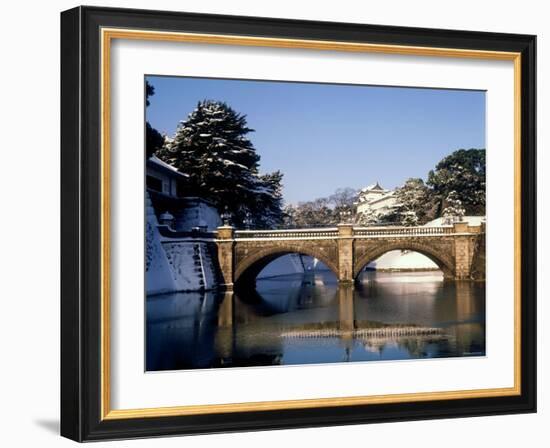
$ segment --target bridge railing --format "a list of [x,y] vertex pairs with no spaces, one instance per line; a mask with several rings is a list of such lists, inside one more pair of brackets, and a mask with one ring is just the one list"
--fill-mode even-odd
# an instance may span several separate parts
[[237,230],[234,234],[236,239],[281,239],[304,238],[312,239],[317,238],[334,238],[338,237],[338,228],[324,228],[322,229],[296,229],[274,230]]
[[[236,230],[226,238],[245,239],[328,239],[337,238],[341,235],[338,228],[312,228],[310,229],[259,230]],[[353,227],[353,232],[351,234],[346,234],[346,237],[362,238],[377,237],[389,237],[393,236],[397,237],[432,236],[452,234],[455,233],[455,228],[451,226],[427,227],[402,227],[393,226],[389,227]],[[200,231],[198,228],[190,231],[175,231],[164,225],[159,225],[158,229],[162,237],[170,239],[214,239],[219,238],[219,231]],[[465,231],[469,233],[481,233],[485,230],[478,226],[468,226]]]
[[354,236],[364,236],[368,237],[373,236],[410,236],[437,235],[452,234],[454,230],[452,226],[443,226],[439,227],[370,227],[354,228]]
[[[319,229],[296,229],[274,230],[236,230],[233,236],[237,239],[288,239],[305,238],[309,239],[324,238],[336,238],[340,235],[338,228],[321,228]],[[427,236],[452,234],[454,230],[452,226],[443,226],[439,227],[353,227],[353,237],[399,236]]]

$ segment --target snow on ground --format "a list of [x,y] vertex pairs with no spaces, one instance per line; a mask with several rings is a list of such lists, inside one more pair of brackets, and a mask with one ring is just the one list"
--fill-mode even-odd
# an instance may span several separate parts
[[408,251],[394,250],[386,253],[368,265],[369,268],[380,270],[391,269],[397,270],[438,269],[438,266],[431,260],[427,257],[417,252]]
[[[386,253],[368,265],[369,269],[384,270],[434,270],[439,269],[437,265],[427,257],[417,252],[396,250]],[[301,273],[308,271],[322,271],[330,269],[325,264],[314,258],[306,255],[292,254],[279,257],[262,270],[258,277],[259,279]]]
[[[480,226],[482,222],[485,222],[486,218],[485,216],[465,216],[461,219],[465,222],[469,222],[467,223],[471,226]],[[436,227],[443,226],[443,223],[445,219],[446,218],[440,217],[429,222],[424,225],[426,227]]]

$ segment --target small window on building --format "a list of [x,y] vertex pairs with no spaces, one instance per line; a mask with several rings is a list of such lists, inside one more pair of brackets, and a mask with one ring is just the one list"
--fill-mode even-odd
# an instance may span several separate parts
[[162,192],[162,180],[159,179],[155,177],[148,175],[147,174],[146,181],[147,188],[155,191]]

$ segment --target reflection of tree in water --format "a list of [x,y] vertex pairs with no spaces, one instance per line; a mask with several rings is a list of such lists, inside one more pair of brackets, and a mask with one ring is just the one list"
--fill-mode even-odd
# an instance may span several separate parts
[[424,358],[428,356],[426,349],[427,345],[435,341],[429,339],[413,338],[405,338],[397,341],[399,347],[407,350],[411,357],[418,358]]
[[[484,340],[484,325],[475,324],[469,324],[455,325],[445,329],[442,329],[440,334],[409,337],[366,338],[364,339],[359,338],[367,351],[374,352],[381,354],[385,349],[392,347],[398,347],[403,350],[406,350],[412,358],[439,357],[472,356],[470,355],[483,355],[485,351],[482,341]],[[435,348],[431,353],[428,349],[431,347]],[[468,330],[463,329],[467,326]]]
[[413,357],[423,357],[427,356],[426,347],[434,343],[440,343],[448,340],[449,336],[445,334],[439,334],[441,335],[411,337],[389,338],[371,338],[362,340],[364,347],[370,351],[375,351],[381,353],[386,348],[392,346],[396,346],[407,351]]

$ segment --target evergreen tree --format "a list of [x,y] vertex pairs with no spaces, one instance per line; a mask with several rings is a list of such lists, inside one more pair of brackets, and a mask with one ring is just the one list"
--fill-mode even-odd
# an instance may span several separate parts
[[282,188],[282,183],[283,175],[279,170],[275,172],[259,176],[259,181],[256,190],[256,199],[252,207],[251,213],[253,220],[253,225],[257,228],[272,228],[280,226],[282,224],[284,216],[282,208],[283,203]]
[[486,197],[485,193],[486,185],[486,160],[485,149],[461,149],[454,152],[440,161],[436,166],[435,170],[430,171],[427,183],[433,190],[439,201],[439,207],[441,211],[444,207],[444,201],[452,192],[461,203],[465,210],[465,213],[473,215],[484,215],[485,211]]
[[460,199],[455,191],[451,191],[447,197],[445,201],[446,205],[442,213],[442,216],[445,224],[450,224],[461,221],[465,214],[465,210]]
[[[164,142],[164,138],[156,129],[152,127],[148,121],[146,121],[146,159],[150,158],[155,152],[161,148]],[[150,102],[149,98],[154,95],[155,91],[154,87],[146,80],[146,107],[150,106]]]
[[146,122],[146,158],[150,158],[157,151],[163,146],[165,139],[156,129],[151,126],[149,122]]
[[364,226],[373,226],[379,223],[379,217],[377,213],[372,210],[368,210],[368,211],[362,213],[358,213],[355,218],[355,222],[357,225]]
[[434,202],[432,193],[421,178],[411,178],[406,181],[404,185],[396,190],[396,200],[399,205],[396,211],[396,221],[402,225],[409,226],[421,225],[435,218]]
[[145,84],[146,92],[146,106],[147,108],[150,104],[150,102],[149,98],[154,95],[155,91],[153,84],[152,86],[146,79],[146,86]]
[[282,199],[281,188],[282,174],[278,172],[262,176],[257,172],[260,158],[247,134],[254,131],[247,126],[246,116],[237,113],[225,103],[211,100],[205,100],[198,103],[196,108],[184,121],[180,122],[173,140],[169,141],[157,152],[157,156],[189,176],[188,194],[211,200],[221,212],[226,206],[232,215],[232,225],[243,226],[249,215],[255,227],[272,227],[282,222]]
[[401,213],[400,218],[400,224],[403,226],[417,226],[421,223],[415,211],[411,210]]

